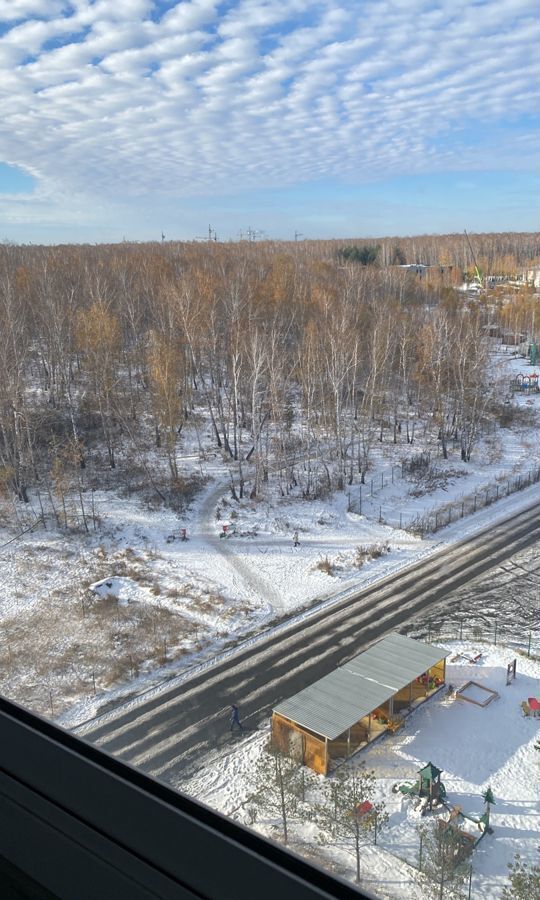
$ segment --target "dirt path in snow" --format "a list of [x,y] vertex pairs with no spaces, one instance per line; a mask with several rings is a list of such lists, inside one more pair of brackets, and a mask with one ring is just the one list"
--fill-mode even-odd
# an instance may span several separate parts
[[220,554],[230,567],[245,585],[259,597],[268,602],[276,613],[284,611],[284,604],[281,597],[266,580],[257,575],[250,566],[243,562],[235,552],[234,538],[220,538],[215,526],[215,514],[217,502],[227,490],[227,484],[222,481],[209,490],[200,507],[198,530],[200,538],[210,545],[213,551]]

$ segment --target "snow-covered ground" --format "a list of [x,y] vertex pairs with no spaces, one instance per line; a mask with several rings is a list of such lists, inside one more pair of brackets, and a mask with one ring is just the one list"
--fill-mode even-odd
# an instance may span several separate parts
[[[378,579],[540,500],[540,483],[505,497],[505,485],[540,465],[539,416],[540,394],[515,396],[510,407],[518,413],[510,427],[498,427],[482,437],[470,463],[461,462],[459,447],[449,447],[449,460],[443,460],[432,443],[377,445],[366,485],[354,485],[323,500],[305,501],[293,484],[282,498],[271,480],[257,500],[231,501],[227,465],[210,451],[201,459],[186,442],[178,465],[186,477],[196,471],[204,486],[181,516],[163,506],[150,508],[141,497],[103,489],[92,494],[97,526],[88,533],[59,531],[50,522],[20,536],[0,528],[0,692],[71,727],[138,693],[159,687],[168,678],[183,677],[244,641],[252,640],[287,616],[308,614],[311,608]],[[442,769],[451,800],[472,813],[480,811],[479,794],[490,784],[497,802],[493,810],[494,836],[485,836],[475,854],[473,896],[497,897],[509,861],[517,850],[530,859],[538,839],[539,754],[532,749],[538,721],[521,718],[520,701],[538,693],[539,663],[519,657],[517,682],[506,689],[504,675],[510,652],[487,646],[480,664],[472,669],[457,661],[448,678],[457,685],[471,677],[497,689],[501,697],[484,709],[440,696],[412,715],[403,731],[369,748],[363,758],[377,772],[379,796],[387,802],[392,816],[378,847],[367,846],[362,855],[364,885],[385,897],[423,897],[416,870],[416,817],[408,804],[390,792],[393,781],[414,777],[417,769],[430,759]],[[539,569],[534,546],[484,578],[465,586],[450,599],[443,619],[458,626],[492,627],[497,615],[524,647],[531,629],[533,651],[539,652]],[[242,817],[248,773],[268,736],[268,723],[261,723],[261,730],[234,744],[228,752],[204,759],[204,770],[178,786],[225,812]],[[446,522],[450,502],[470,512],[473,494],[478,493],[478,510],[422,538],[405,530],[411,520],[439,511]],[[426,478],[402,478],[402,457],[429,450],[432,463]],[[509,350],[496,350],[495,366],[509,385],[512,374],[532,372],[525,359],[514,358]],[[347,847],[331,852],[328,863],[349,878],[353,859]],[[314,859],[313,834],[307,825],[294,837],[298,847]],[[481,509],[484,490],[499,485],[501,500]],[[410,631],[422,634],[432,623],[427,617]],[[271,823],[263,824],[266,833],[275,834]]]
[[[518,420],[483,437],[470,463],[462,463],[458,447],[449,449],[449,460],[443,460],[432,446],[383,443],[374,450],[373,467],[364,486],[354,485],[319,501],[304,501],[294,484],[283,498],[271,480],[256,500],[231,501],[227,468],[214,453],[206,452],[204,461],[187,445],[179,464],[186,477],[196,472],[205,485],[182,515],[164,507],[151,507],[137,495],[123,496],[111,490],[95,491],[92,500],[98,526],[88,534],[55,530],[51,522],[17,538],[5,528],[0,532],[0,556],[3,577],[0,587],[0,687],[3,693],[46,715],[51,715],[70,725],[87,718],[121,697],[141,691],[195,665],[276,623],[280,619],[373,581],[540,498],[538,483],[481,510],[482,486],[499,484],[501,497],[509,480],[540,465],[540,445],[533,433],[539,425],[540,394],[514,397]],[[478,511],[421,539],[404,528],[411,519],[456,504],[478,491]],[[418,453],[429,448],[432,462],[428,478],[403,479],[400,463],[405,453]],[[509,350],[496,350],[494,366],[509,384],[513,373],[532,371],[524,359],[514,358]],[[91,593],[91,584],[116,578],[112,592]],[[530,602],[525,585],[520,611]],[[180,540],[182,528],[186,528],[188,541]],[[523,614],[525,630],[532,625]],[[296,531],[300,546],[292,545]]]
[[[377,800],[385,800],[390,821],[379,836],[377,847],[368,842],[363,849],[361,867],[362,885],[381,898],[423,898],[430,896],[418,872],[419,824],[449,813],[444,808],[421,819],[413,801],[391,791],[394,783],[416,780],[418,770],[431,760],[442,772],[450,806],[460,806],[463,812],[477,818],[485,811],[481,795],[490,786],[496,800],[491,812],[492,835],[486,834],[473,853],[472,897],[499,898],[508,874],[507,865],[518,851],[526,862],[536,861],[536,848],[540,839],[540,754],[533,746],[539,735],[540,720],[522,716],[521,700],[540,695],[540,662],[517,656],[517,679],[506,686],[506,665],[514,659],[512,651],[488,645],[455,642],[443,646],[451,651],[446,680],[456,689],[472,680],[499,693],[499,697],[484,708],[455,698],[446,692],[438,694],[407,717],[405,727],[396,735],[387,735],[356,755],[346,766],[363,761],[377,777]],[[252,771],[269,737],[269,723],[262,723],[259,731],[231,740],[230,748],[206,756],[202,770],[176,784],[178,788],[241,822],[248,823],[268,836],[280,837],[279,821],[266,818],[260,813],[255,824],[250,823],[248,798],[253,789]],[[314,825],[296,822],[291,828],[291,848],[312,858],[315,845],[319,860],[343,877],[354,878],[355,862],[353,846],[316,846]],[[481,653],[481,659],[473,666],[467,661]],[[316,788],[311,797],[316,802]]]

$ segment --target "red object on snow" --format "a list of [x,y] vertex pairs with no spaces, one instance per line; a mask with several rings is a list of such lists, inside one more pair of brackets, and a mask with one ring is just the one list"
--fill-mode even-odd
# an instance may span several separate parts
[[529,699],[528,697],[528,702],[530,709],[536,712],[540,711],[540,702],[537,698],[531,697]]
[[362,817],[373,809],[373,805],[369,801],[365,801],[357,805],[356,809],[356,813],[358,817]]

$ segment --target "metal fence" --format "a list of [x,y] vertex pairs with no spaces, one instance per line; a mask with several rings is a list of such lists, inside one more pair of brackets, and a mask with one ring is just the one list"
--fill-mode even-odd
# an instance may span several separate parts
[[492,482],[486,484],[467,494],[463,494],[454,500],[445,502],[425,512],[415,513],[396,509],[396,502],[391,505],[376,501],[376,495],[398,479],[405,477],[402,464],[379,474],[362,485],[357,485],[349,489],[349,510],[376,519],[379,523],[397,527],[422,537],[436,532],[452,523],[540,481],[540,465],[523,473],[506,475],[502,474]]
[[410,627],[406,632],[407,636],[433,643],[448,641],[464,641],[472,643],[490,644],[494,646],[503,646],[530,658],[540,659],[540,630],[532,627],[519,630],[513,629],[501,623],[495,618],[490,626],[468,624],[463,616],[454,623],[446,624],[441,628],[436,628],[429,623],[424,627]]

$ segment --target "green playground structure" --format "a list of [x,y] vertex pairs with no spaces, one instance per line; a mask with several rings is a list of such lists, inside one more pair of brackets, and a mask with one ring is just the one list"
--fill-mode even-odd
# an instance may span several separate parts
[[447,823],[440,823],[457,828],[457,821],[460,817],[476,824],[481,833],[476,840],[470,835],[464,832],[464,846],[468,843],[473,850],[486,833],[492,834],[493,830],[490,826],[490,806],[495,803],[492,790],[488,787],[482,796],[486,809],[482,816],[477,817],[464,813],[460,806],[449,806],[445,785],[441,780],[442,771],[429,761],[422,769],[418,771],[419,779],[414,782],[397,782],[392,787],[392,793],[401,793],[404,797],[419,798],[415,808],[419,808],[422,816],[435,807],[442,805],[450,812],[450,817]]
[[429,761],[427,765],[418,771],[419,780],[415,782],[409,782],[397,783],[391,788],[394,793],[400,793],[406,796],[419,798],[420,804],[423,799],[422,814],[423,816],[428,809],[431,811],[433,807],[442,804],[446,806],[446,789],[441,780],[441,771]]

